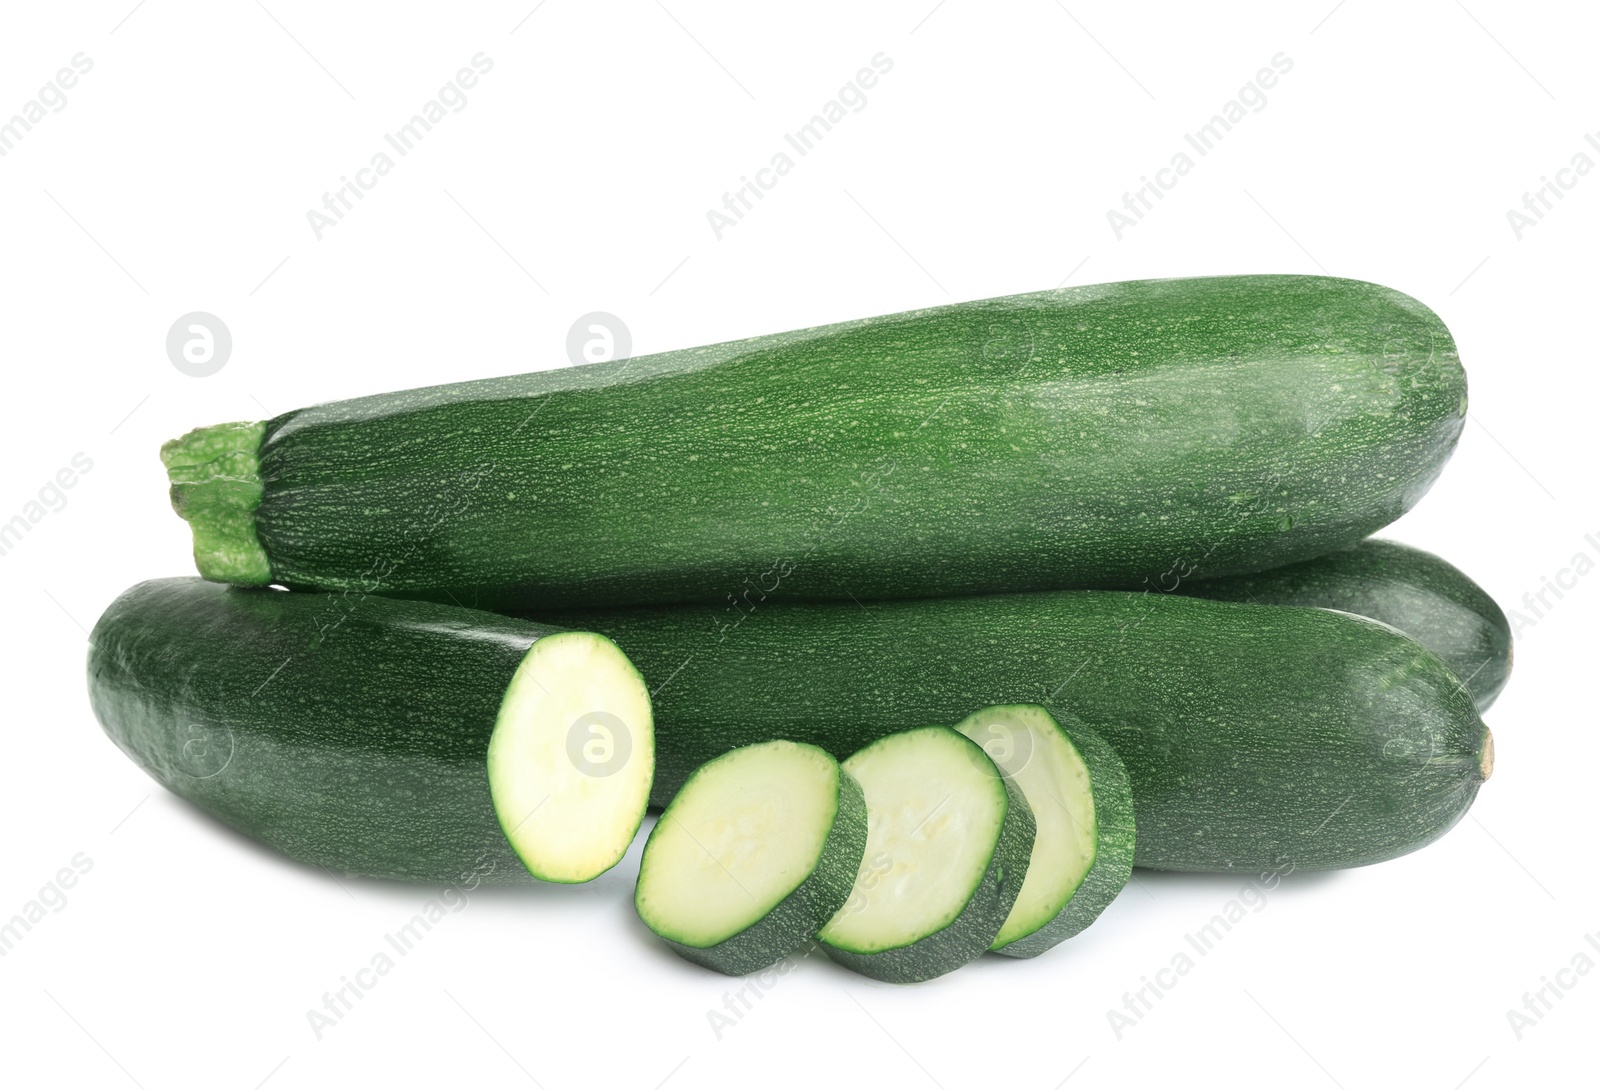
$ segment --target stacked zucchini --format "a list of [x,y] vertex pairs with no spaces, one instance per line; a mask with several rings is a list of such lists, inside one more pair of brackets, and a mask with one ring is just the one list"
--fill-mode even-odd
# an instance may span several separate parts
[[1481,715],[1503,686],[1512,661],[1508,624],[1487,593],[1439,557],[1367,536],[1415,505],[1445,465],[1466,416],[1466,384],[1450,334],[1431,310],[1390,288],[1328,277],[1248,276],[1122,283],[973,302],[635,359],[358,399],[192,432],[163,447],[175,510],[191,524],[200,576],[139,584],[111,605],[90,637],[90,700],[107,733],[160,783],[288,856],[335,870],[414,880],[588,881],[622,860],[650,805],[664,808],[645,846],[634,900],[640,919],[686,959],[728,974],[754,972],[804,947],[883,981],[925,981],[988,952],[1031,958],[1083,930],[1118,895],[1134,866],[1218,872],[1346,867],[1388,859],[1428,844],[1465,814],[1493,761]]

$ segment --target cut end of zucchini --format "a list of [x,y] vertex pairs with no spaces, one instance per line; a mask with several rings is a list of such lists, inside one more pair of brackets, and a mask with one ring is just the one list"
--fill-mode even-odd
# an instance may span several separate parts
[[194,540],[194,559],[199,573],[208,580],[243,585],[265,585],[271,582],[270,564],[255,531],[254,512],[263,495],[258,452],[266,426],[261,422],[236,422],[199,428],[163,445],[160,455],[169,475],[171,504],[176,512],[190,524]]
[[1494,763],[1494,746],[1492,734],[1486,726],[1479,758],[1479,767],[1482,781],[1487,781],[1492,774]]
[[643,819],[654,771],[654,738],[649,694],[641,675],[611,640],[590,632],[559,632],[538,640],[521,662],[505,694],[490,741],[487,766],[493,806],[509,842],[531,874],[545,881],[568,883],[587,882],[615,865],[624,855]]

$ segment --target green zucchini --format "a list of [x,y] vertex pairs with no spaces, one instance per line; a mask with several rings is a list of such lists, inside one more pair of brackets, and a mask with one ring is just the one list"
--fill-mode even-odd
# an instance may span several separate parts
[[1129,881],[1135,850],[1135,814],[1131,788],[1125,767],[1108,744],[1081,722],[1071,721],[1070,733],[1045,709],[1037,705],[1009,705],[981,709],[957,724],[957,730],[980,744],[999,769],[1023,791],[1036,820],[1036,834],[1026,878],[1011,911],[990,949],[1012,957],[1035,957],[1089,926],[1115,898]]
[[199,573],[229,583],[393,594],[499,608],[720,602],[730,624],[761,601],[935,596],[1064,587],[1129,586],[1181,569],[1187,578],[1263,570],[1352,544],[1407,511],[1431,485],[1461,433],[1466,385],[1449,330],[1416,299],[1371,283],[1315,276],[1267,275],[1127,282],[976,301],[626,360],[368,397],[289,412],[266,422],[200,428],[163,448],[175,510],[191,523]]
[[1392,625],[1423,644],[1445,661],[1473,696],[1480,712],[1486,711],[1506,684],[1512,666],[1512,632],[1507,617],[1491,597],[1464,573],[1436,555],[1395,542],[1372,539],[1296,564],[1259,573],[1177,584],[1176,594],[1222,600],[1329,608],[1354,613]]
[[606,638],[455,607],[393,599],[238,589],[189,578],[142,582],[113,601],[91,633],[88,672],[90,703],[109,737],[158,782],[224,823],[302,862],[355,874],[430,881],[542,879],[561,883],[589,880],[621,860],[643,818],[655,759],[649,696],[634,666]]
[[559,612],[550,619],[603,632],[615,639],[653,686],[658,743],[657,800],[664,802],[695,766],[729,748],[776,736],[811,742],[841,757],[888,733],[992,704],[1037,703],[1066,718],[1076,716],[1109,742],[1125,765],[1133,787],[1138,835],[1135,865],[1172,870],[1264,870],[1292,863],[1300,869],[1352,866],[1402,855],[1437,838],[1465,813],[1488,769],[1487,733],[1472,700],[1443,661],[1392,627],[1331,610],[1219,602],[1152,592],[1060,591],[864,603],[800,603],[762,606],[729,632],[712,606]]
[[897,733],[868,744],[844,762],[844,768],[862,784],[868,815],[867,850],[848,900],[817,936],[831,959],[859,973],[893,983],[917,983],[955,970],[988,950],[1007,918],[1027,875],[1035,833],[1034,816],[1023,793],[974,742],[950,728],[934,726]]
[[866,847],[868,820],[861,786],[821,748],[776,740],[735,749],[697,769],[661,815],[645,846],[635,896],[636,910],[642,921],[680,955],[698,964],[733,976],[765,969],[812,939],[848,900]]

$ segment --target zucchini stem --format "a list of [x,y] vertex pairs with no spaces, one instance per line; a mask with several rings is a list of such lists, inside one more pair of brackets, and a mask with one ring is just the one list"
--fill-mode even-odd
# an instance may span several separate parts
[[270,563],[255,531],[254,513],[264,493],[258,452],[265,429],[264,422],[236,422],[198,428],[163,445],[160,455],[169,475],[171,503],[176,513],[190,524],[194,540],[194,558],[199,573],[208,580],[243,585],[265,585],[271,582]]

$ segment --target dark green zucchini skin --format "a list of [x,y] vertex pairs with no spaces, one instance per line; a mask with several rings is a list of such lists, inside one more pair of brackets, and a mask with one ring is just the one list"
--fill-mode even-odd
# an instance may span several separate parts
[[1339,609],[1377,620],[1400,629],[1443,659],[1474,697],[1480,712],[1487,711],[1506,684],[1512,665],[1512,631],[1506,616],[1491,597],[1464,573],[1434,554],[1395,542],[1371,539],[1354,546],[1296,564],[1252,574],[1178,584],[1176,594],[1220,600]]
[[1449,330],[1417,300],[1376,284],[1317,276],[1266,275],[1127,282],[984,300],[601,364],[368,397],[290,412],[259,425],[201,429],[167,447],[174,507],[194,524],[200,573],[218,580],[430,598],[489,608],[576,607],[703,601],[741,609],[758,600],[844,600],[1136,585],[1174,570],[1211,576],[1273,568],[1353,543],[1407,511],[1429,487],[1456,443],[1467,407],[1465,380]]
[[1218,602],[1151,592],[1063,591],[867,603],[808,603],[763,606],[728,630],[714,607],[688,607],[558,613],[548,619],[610,635],[653,687],[658,759],[653,803],[663,803],[696,766],[726,749],[772,737],[812,742],[842,757],[881,735],[927,722],[954,721],[988,704],[1033,703],[1084,721],[1116,749],[1131,779],[1138,831],[1135,864],[1158,869],[1204,871],[1346,867],[1385,860],[1419,848],[1445,832],[1466,812],[1485,774],[1479,767],[1486,733],[1471,697],[1439,658],[1396,630],[1363,618],[1327,610]]
[[91,636],[87,676],[92,707],[109,737],[159,783],[228,825],[300,861],[340,872],[434,882],[533,881],[503,836],[492,804],[485,760],[499,705],[520,660],[549,627],[466,609],[392,599],[231,588],[194,578],[146,581],[125,592],[103,613]]

